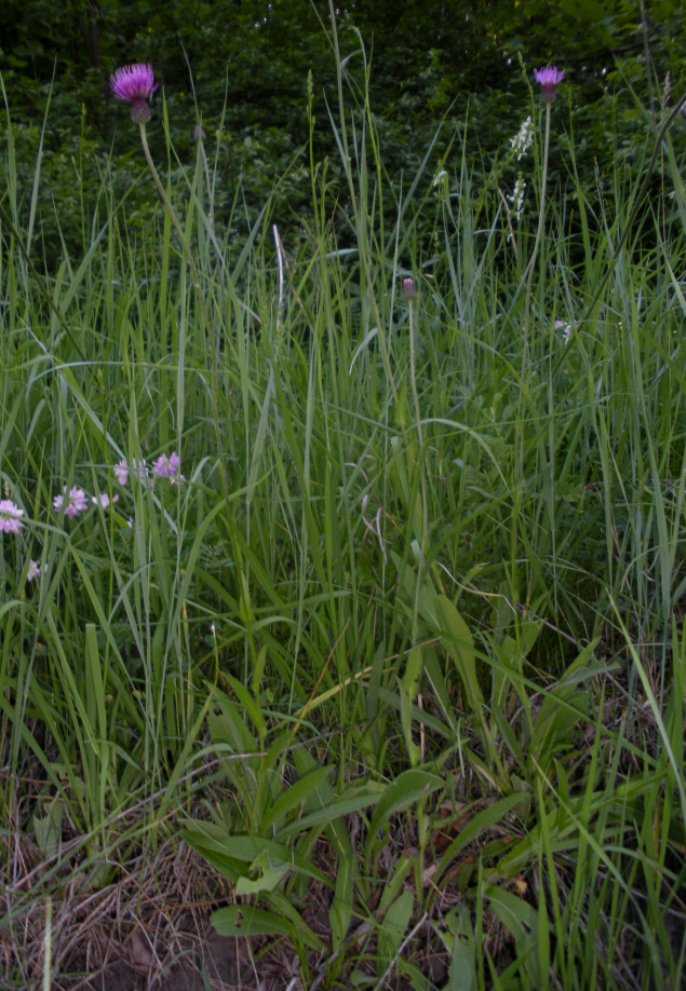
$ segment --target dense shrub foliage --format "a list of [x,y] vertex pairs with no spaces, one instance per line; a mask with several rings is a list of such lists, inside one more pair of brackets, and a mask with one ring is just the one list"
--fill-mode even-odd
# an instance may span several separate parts
[[[120,190],[130,187],[128,223],[146,225],[149,189],[132,160],[126,121],[107,97],[107,77],[118,64],[150,60],[163,84],[171,136],[181,163],[192,159],[196,124],[202,124],[217,175],[216,209],[226,224],[238,222],[231,208],[237,194],[247,199],[253,218],[269,197],[280,207],[282,221],[305,206],[309,198],[307,80],[311,72],[317,160],[330,159],[329,180],[339,187],[342,178],[328,117],[336,101],[326,0],[227,0],[190,4],[177,0],[158,5],[148,0],[54,3],[50,0],[8,1],[3,8],[2,74],[17,143],[17,167],[26,179],[32,175],[41,125],[49,103],[44,136],[44,181],[39,192],[40,224],[52,259],[62,238],[69,244],[83,242],[83,213],[91,214],[104,180]],[[386,0],[352,0],[338,8],[342,55],[354,91],[369,90],[385,172],[396,183],[414,172],[440,126],[430,159],[435,173],[458,160],[465,139],[489,156],[503,147],[519,123],[515,109],[526,101],[533,66],[553,62],[566,68],[577,169],[586,190],[598,189],[619,157],[629,171],[642,159],[650,120],[684,83],[682,53],[686,46],[686,29],[678,1],[665,0],[644,6],[629,0],[566,2],[552,5],[538,0],[438,0],[402,5]],[[556,151],[551,168],[564,179],[569,163]],[[161,153],[165,145],[160,122],[150,141]],[[61,231],[55,231],[53,202],[63,206]],[[359,34],[366,41],[368,65],[360,49]],[[82,203],[74,202],[77,173]]]

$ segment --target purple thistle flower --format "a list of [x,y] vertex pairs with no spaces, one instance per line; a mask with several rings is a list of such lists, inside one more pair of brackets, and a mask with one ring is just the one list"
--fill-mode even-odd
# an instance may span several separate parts
[[17,534],[23,525],[21,517],[25,512],[17,504],[7,498],[0,501],[0,532]]
[[118,68],[110,77],[110,88],[117,99],[131,103],[130,118],[136,122],[145,123],[150,120],[151,112],[148,103],[158,86],[155,80],[152,66],[147,63],[138,63]]
[[564,79],[565,75],[564,70],[560,70],[553,66],[538,69],[534,69],[534,80],[540,84],[542,98],[547,102],[552,102],[555,96],[557,85]]
[[168,457],[165,453],[161,455],[152,463],[152,473],[154,478],[161,478],[180,479],[179,473],[180,465],[180,458],[176,452],[172,452]]
[[[74,517],[84,512],[88,507],[87,499],[84,491],[77,487],[72,487],[69,491],[66,501],[65,515],[69,517]],[[57,495],[53,501],[54,510],[59,512],[65,504],[65,495]]]

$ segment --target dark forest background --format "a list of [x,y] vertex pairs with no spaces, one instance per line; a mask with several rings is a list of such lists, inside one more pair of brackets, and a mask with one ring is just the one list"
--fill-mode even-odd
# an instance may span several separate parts
[[[145,223],[152,208],[135,132],[125,107],[110,97],[107,77],[119,64],[150,60],[163,87],[170,134],[178,160],[168,158],[166,175],[193,160],[196,125],[203,124],[207,153],[214,164],[216,208],[237,224],[235,203],[240,200],[247,215],[257,212],[269,197],[277,213],[296,215],[309,202],[308,77],[311,73],[317,161],[331,157],[330,174],[334,186],[338,172],[329,111],[335,112],[335,71],[327,0],[216,0],[212,2],[129,0],[4,0],[0,59],[4,96],[12,124],[11,150],[0,167],[15,169],[28,206],[35,194],[45,238],[57,238],[48,215],[60,217],[59,241],[70,244],[107,190],[127,197],[128,223]],[[440,126],[426,181],[440,168],[459,169],[462,142],[467,137],[471,167],[477,171],[507,144],[532,106],[532,68],[550,63],[563,67],[568,74],[559,101],[566,104],[552,165],[553,173],[564,171],[565,134],[573,133],[577,167],[589,188],[597,186],[606,164],[622,158],[630,171],[641,166],[659,114],[685,87],[686,21],[681,0],[560,0],[552,5],[548,0],[348,0],[336,8],[341,47],[353,93],[364,89],[366,58],[371,99],[384,165],[392,179],[413,175]],[[155,155],[165,162],[162,98],[157,96],[149,136]],[[39,146],[43,152],[40,190],[31,190]]]

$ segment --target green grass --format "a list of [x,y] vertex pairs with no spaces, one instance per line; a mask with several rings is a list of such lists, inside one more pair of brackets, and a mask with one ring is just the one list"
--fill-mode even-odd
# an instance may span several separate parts
[[[336,189],[311,148],[311,213],[284,227],[275,225],[268,202],[244,242],[226,239],[212,207],[222,168],[205,147],[167,183],[189,250],[164,209],[144,237],[128,235],[127,203],[112,200],[106,176],[79,248],[65,246],[59,269],[42,271],[37,197],[42,153],[38,149],[33,188],[18,189],[8,113],[2,202],[0,468],[3,496],[25,509],[24,527],[0,540],[0,704],[4,987],[66,987],[81,958],[55,921],[58,905],[105,898],[133,863],[153,864],[162,849],[190,843],[229,883],[230,897],[212,916],[217,929],[293,955],[302,988],[391,987],[470,989],[677,989],[683,983],[686,792],[683,757],[685,443],[683,185],[670,144],[659,199],[645,196],[644,173],[608,175],[604,212],[598,213],[569,156],[567,177],[548,177],[545,204],[540,202],[545,112],[532,105],[536,134],[531,156],[516,166],[507,150],[485,183],[469,147],[454,150],[447,179],[432,186],[430,148],[419,173],[396,183],[386,176],[370,107],[350,94],[339,58],[340,104],[332,114],[348,188]],[[114,479],[113,465],[179,452],[184,479]],[[119,499],[72,518],[53,510],[53,497],[72,485]],[[512,188],[517,170],[527,171],[529,207],[520,223],[507,215],[498,191]],[[549,117],[552,144],[565,127],[566,108],[556,102]],[[87,941],[89,924],[74,907],[73,926]],[[401,280],[416,279],[416,298],[403,296]],[[140,181],[156,192],[141,152]],[[39,579],[26,581],[31,559],[42,567]]]

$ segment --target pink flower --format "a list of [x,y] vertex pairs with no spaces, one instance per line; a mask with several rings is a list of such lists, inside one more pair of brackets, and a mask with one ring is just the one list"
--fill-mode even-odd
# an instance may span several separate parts
[[0,500],[0,532],[17,534],[23,525],[21,518],[24,514],[24,510],[11,500],[5,499]]
[[179,476],[180,462],[179,456],[176,452],[172,452],[169,456],[162,454],[152,463],[152,473],[154,478],[164,478],[179,479],[183,476]]
[[[66,501],[65,516],[74,517],[84,512],[88,507],[86,496],[84,491],[77,487],[71,487]],[[53,503],[55,511],[60,511],[63,507],[65,503],[65,495],[57,495],[54,499]]]
[[541,85],[541,95],[546,102],[550,102],[554,99],[557,85],[564,79],[565,75],[564,71],[552,66],[534,70],[534,79]]
[[125,486],[127,484],[129,473],[129,469],[126,460],[122,459],[113,467],[113,471],[118,482],[121,486]]
[[29,566],[27,572],[26,578],[29,583],[35,580],[40,577],[41,571],[41,567],[39,563],[32,559],[29,562]]
[[91,501],[94,505],[99,506],[104,510],[108,509],[113,504],[119,501],[119,495],[115,494],[111,500],[108,493],[101,493],[91,498]]
[[135,460],[130,463],[123,459],[113,466],[113,472],[118,482],[121,486],[125,486],[128,481],[130,472],[134,472],[139,481],[143,482],[146,480],[148,473],[147,465],[144,459]]
[[402,294],[407,299],[414,299],[417,294],[417,289],[415,281],[412,277],[406,277],[402,279]]
[[150,64],[137,63],[119,68],[110,76],[110,88],[117,99],[131,103],[131,119],[140,123],[145,123],[150,120],[151,114],[148,102],[159,85],[155,82],[153,70]]

